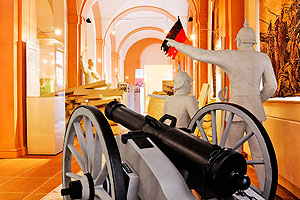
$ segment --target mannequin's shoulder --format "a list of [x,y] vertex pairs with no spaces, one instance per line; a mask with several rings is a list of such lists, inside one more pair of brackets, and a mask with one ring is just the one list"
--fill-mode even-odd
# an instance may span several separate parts
[[233,50],[228,49],[224,50],[215,50],[216,53],[223,54],[231,54],[235,52],[237,50]]
[[270,59],[268,55],[267,54],[263,52],[260,52],[256,51],[261,54],[261,56],[265,58],[266,59]]
[[269,59],[269,57],[266,53],[254,50],[230,50],[232,53],[240,55],[241,54],[245,54],[250,56],[250,55],[263,58],[264,59]]
[[192,101],[197,101],[195,96],[187,95],[186,98],[187,100]]
[[196,100],[195,96],[187,95],[175,95],[171,96],[167,96],[166,99],[180,99],[178,98],[182,99],[185,99],[190,101],[195,100]]
[[262,60],[266,62],[270,62],[270,58],[267,54],[263,52],[255,51],[257,56],[258,57]]
[[251,51],[254,53],[252,54],[256,54],[261,56],[262,57],[268,58],[268,55],[266,53],[255,50]]
[[230,58],[236,54],[237,54],[237,50],[233,50],[228,49],[224,50],[215,50],[217,56],[220,57],[227,58],[225,57]]

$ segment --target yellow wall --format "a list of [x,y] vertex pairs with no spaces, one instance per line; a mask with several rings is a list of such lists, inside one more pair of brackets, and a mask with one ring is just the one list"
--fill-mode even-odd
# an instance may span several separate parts
[[299,170],[300,162],[300,101],[280,101],[270,100],[264,104],[265,111],[267,116],[267,120],[263,124],[267,131],[270,137],[274,147],[277,158],[279,174],[279,184],[283,186],[290,191],[300,199],[300,172]]

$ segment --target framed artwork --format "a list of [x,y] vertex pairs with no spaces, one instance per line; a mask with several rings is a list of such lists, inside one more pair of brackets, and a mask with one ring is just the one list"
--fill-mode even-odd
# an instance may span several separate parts
[[259,0],[260,12],[260,47],[261,51],[268,54],[271,60],[278,84],[278,87],[273,97],[283,97],[300,96],[300,0]]

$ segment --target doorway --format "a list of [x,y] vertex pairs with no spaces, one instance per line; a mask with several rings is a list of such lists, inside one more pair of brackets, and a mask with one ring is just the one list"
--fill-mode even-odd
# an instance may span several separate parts
[[152,94],[155,91],[162,91],[162,80],[173,80],[173,66],[171,65],[144,65],[144,75],[145,91],[144,96],[145,102],[144,100],[145,106],[145,113],[147,110],[148,106],[148,102],[149,100],[147,98],[148,94]]

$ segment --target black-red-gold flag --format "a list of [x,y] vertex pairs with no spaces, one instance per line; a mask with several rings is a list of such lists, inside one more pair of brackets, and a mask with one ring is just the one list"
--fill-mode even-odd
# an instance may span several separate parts
[[[182,43],[186,43],[186,42],[188,39],[185,33],[181,22],[178,16],[178,20],[171,29],[167,35],[166,38],[172,39],[178,42]],[[173,58],[171,59],[175,59],[176,55],[178,54],[178,50],[177,50],[173,47],[169,47],[167,44],[167,40],[164,40],[162,44],[161,49],[164,51],[167,56]]]

